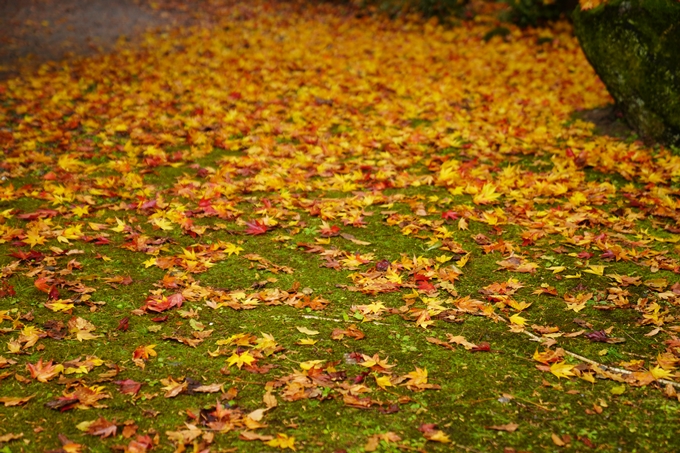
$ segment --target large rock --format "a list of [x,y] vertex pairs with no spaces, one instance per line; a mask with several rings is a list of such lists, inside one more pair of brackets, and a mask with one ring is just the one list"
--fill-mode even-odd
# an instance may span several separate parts
[[577,8],[574,14],[575,32],[588,59],[621,109],[627,121],[644,138],[680,145],[680,2],[676,0],[614,0],[586,11]]

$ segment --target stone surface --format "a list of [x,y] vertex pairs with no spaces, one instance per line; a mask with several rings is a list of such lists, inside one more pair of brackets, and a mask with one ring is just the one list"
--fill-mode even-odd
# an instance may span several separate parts
[[578,8],[574,13],[574,27],[585,54],[632,127],[643,137],[647,139],[680,145],[680,2],[673,0],[614,0],[591,10],[583,11]]

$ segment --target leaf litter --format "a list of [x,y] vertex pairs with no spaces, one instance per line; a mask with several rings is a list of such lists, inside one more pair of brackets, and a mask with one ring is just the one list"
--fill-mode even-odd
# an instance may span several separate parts
[[[158,449],[209,451],[225,439],[242,441],[243,448],[315,451],[317,445],[297,422],[279,420],[276,413],[306,401],[311,411],[332,403],[337,415],[351,419],[360,411],[388,415],[404,411],[424,394],[444,393],[452,378],[434,357],[466,357],[468,364],[509,353],[498,335],[522,335],[524,367],[532,385],[570,394],[590,386],[612,405],[632,389],[660,389],[654,394],[677,404],[680,375],[678,244],[680,158],[666,149],[594,134],[592,125],[570,115],[611,101],[581,53],[568,24],[559,21],[549,29],[514,30],[507,40],[483,40],[492,18],[483,15],[454,29],[415,19],[386,20],[372,15],[359,17],[330,5],[307,7],[258,1],[213,3],[216,25],[147,35],[140,47],[123,47],[109,55],[54,64],[0,84],[0,144],[4,153],[0,190],[0,246],[3,252],[0,321],[7,350],[0,357],[1,381],[29,387],[5,386],[0,397],[6,412],[53,409],[69,426],[47,440],[43,450],[83,451],[94,436],[123,451],[142,452]],[[350,449],[418,449],[449,442],[463,449],[489,446],[490,439],[464,437],[444,417],[416,403],[416,421],[396,432],[386,428],[345,441]],[[214,320],[256,313],[272,318],[281,309],[296,320],[291,326],[267,322],[269,332],[228,328]],[[378,327],[422,336],[422,348],[406,354],[381,348]],[[527,417],[490,419],[465,421],[484,430],[518,436],[532,424]],[[596,434],[544,432],[541,436],[559,447],[596,445]],[[501,388],[493,401],[553,411],[536,393],[514,398]],[[153,425],[168,400],[182,401],[182,422]],[[333,276],[333,291],[303,285],[316,268]],[[172,373],[172,360],[199,361],[210,362],[210,370]],[[33,439],[24,428],[0,434],[0,443],[29,444]],[[524,437],[501,437],[508,452],[532,444]],[[254,400],[241,400],[240,392],[253,393],[248,376],[264,376]],[[490,335],[472,338],[465,330],[476,322],[487,323]],[[607,403],[602,398],[585,412],[601,415]],[[125,354],[108,349],[107,342],[130,337],[117,345]],[[69,415],[95,408],[98,418]],[[302,321],[342,321],[341,327]],[[185,399],[205,397],[200,408]],[[642,355],[632,342],[648,345]],[[605,450],[617,441],[602,440]]]

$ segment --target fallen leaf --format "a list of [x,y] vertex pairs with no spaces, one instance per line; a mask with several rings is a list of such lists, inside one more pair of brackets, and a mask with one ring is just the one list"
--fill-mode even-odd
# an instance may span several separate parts
[[297,326],[296,329],[300,332],[311,336],[318,335],[319,333],[319,331],[317,331],[311,330],[305,327],[303,327]]
[[30,396],[24,397],[0,397],[0,403],[3,403],[5,407],[21,406],[25,404],[37,395],[35,394]]
[[519,424],[513,423],[506,423],[508,424],[500,425],[496,425],[488,426],[485,428],[493,430],[502,431],[512,432],[516,431],[519,426]]

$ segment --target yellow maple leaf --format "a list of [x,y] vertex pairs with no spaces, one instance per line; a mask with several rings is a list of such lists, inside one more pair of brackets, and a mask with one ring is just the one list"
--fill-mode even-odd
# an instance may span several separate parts
[[458,171],[460,164],[456,159],[450,159],[443,163],[440,169],[439,178],[439,182],[445,183],[449,181],[454,181],[460,178],[460,175]]
[[435,256],[435,260],[438,262],[443,264],[444,263],[452,259],[453,258],[452,256],[448,256],[444,254],[436,257]]
[[509,319],[511,323],[519,326],[524,326],[526,323],[526,318],[523,317],[518,313],[515,314],[509,317]]
[[173,227],[172,222],[165,218],[154,218],[150,223],[164,231],[169,231],[173,230]]
[[427,440],[443,443],[450,443],[451,441],[448,435],[443,432],[444,431],[438,430],[437,430],[430,432],[426,433],[425,438],[426,436]]
[[21,353],[22,346],[20,342],[19,343],[16,339],[12,339],[14,340],[11,340],[7,343],[8,351],[13,354],[17,354]]
[[506,300],[507,305],[508,305],[518,311],[523,311],[530,307],[533,304],[522,301],[518,302],[512,299],[511,299],[507,301]]
[[307,371],[311,369],[316,367],[316,366],[321,364],[324,363],[324,360],[311,360],[309,361],[302,362],[301,361],[300,366],[303,370]]
[[115,227],[110,228],[111,231],[119,232],[123,232],[126,226],[125,222],[122,221],[116,217],[115,219],[117,223],[117,226]]
[[494,203],[502,195],[496,192],[496,186],[490,183],[485,183],[481,190],[476,194],[474,196],[472,201],[476,204],[490,204]]
[[74,208],[73,208],[71,212],[76,216],[82,217],[88,215],[89,213],[89,207],[87,206],[79,206]]
[[40,233],[35,231],[28,231],[26,235],[26,238],[21,241],[27,244],[32,248],[36,245],[43,245],[45,242],[46,238],[40,235]]
[[295,436],[289,436],[285,434],[281,433],[277,433],[275,438],[270,440],[266,443],[268,446],[275,447],[282,449],[290,449],[296,451],[294,444],[295,440]]
[[47,302],[44,304],[46,308],[56,312],[63,311],[68,311],[74,308],[74,304],[67,302],[71,300],[58,300],[53,302]]
[[382,375],[384,376],[375,376],[376,383],[380,388],[385,389],[388,387],[393,386],[392,382],[391,381],[390,376],[386,375]]
[[584,380],[594,384],[596,382],[595,379],[594,374],[590,373],[585,373],[585,372],[580,375],[580,378]]
[[585,270],[584,271],[584,272],[602,276],[605,268],[607,267],[603,265],[588,265],[589,269]]
[[362,357],[364,361],[359,363],[359,365],[369,368],[376,366],[387,369],[394,367],[396,365],[390,365],[387,363],[388,357],[381,360],[377,354],[371,357],[362,353]]
[[239,255],[242,250],[243,252],[243,248],[239,247],[232,243],[226,243],[221,245],[224,247],[224,252],[228,254],[229,257],[233,254]]
[[249,365],[253,363],[256,359],[246,351],[241,354],[234,353],[227,361],[229,366],[236,365],[240,369],[244,364]]
[[72,239],[76,239],[81,238],[83,234],[81,230],[83,225],[77,225],[72,227],[66,228],[57,238],[58,241],[62,243],[70,243],[69,240]]
[[90,373],[86,366],[82,365],[81,365],[77,367],[71,367],[67,368],[64,370],[64,374],[86,374]]
[[559,378],[568,378],[575,375],[571,370],[576,366],[567,364],[563,361],[557,362],[551,365],[550,372]]
[[666,370],[657,365],[649,370],[653,377],[658,380],[659,379],[666,379],[670,378],[673,374],[671,370]]
[[457,261],[456,260],[456,265],[461,268],[465,266],[469,260],[471,256],[471,253],[469,252],[466,254]]
[[465,218],[460,218],[458,224],[458,229],[461,230],[468,230],[468,223]]
[[254,348],[261,351],[266,355],[270,355],[275,351],[278,346],[274,338],[271,334],[268,334],[261,331],[262,337],[257,339],[257,342]]
[[415,371],[413,371],[407,374],[409,378],[408,385],[418,386],[419,385],[426,384],[428,381],[428,373],[426,369],[421,369],[416,367]]

